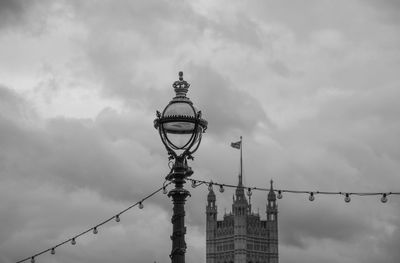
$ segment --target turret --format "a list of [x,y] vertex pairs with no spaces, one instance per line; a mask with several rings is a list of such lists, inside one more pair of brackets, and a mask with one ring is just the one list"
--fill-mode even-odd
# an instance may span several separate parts
[[211,189],[208,194],[207,199],[206,214],[207,212],[207,219],[210,217],[212,217],[212,219],[216,220],[217,209],[216,202],[216,197],[214,192],[212,188]]
[[268,201],[266,209],[267,215],[267,220],[270,221],[276,221],[277,219],[277,212],[278,214],[276,200],[276,195],[273,188],[273,180],[271,180],[270,183],[270,190],[268,194]]
[[269,257],[268,262],[273,263],[278,263],[279,261],[278,250],[278,209],[275,192],[273,188],[273,182],[271,179],[270,184],[270,190],[268,194],[268,198],[267,209],[266,214],[267,212],[267,219],[268,229],[270,233],[269,238],[269,245],[268,249],[269,253]]
[[242,184],[241,185],[240,175],[239,178],[239,183],[236,189],[235,195],[234,197],[234,201],[232,206],[232,210],[233,214],[239,216],[243,216],[248,214],[249,206],[248,202],[246,198],[244,188]]
[[212,188],[211,188],[207,196],[206,217],[206,246],[207,254],[206,262],[209,263],[215,263],[216,261],[216,257],[215,259],[216,254],[215,239],[216,235],[217,223],[217,214],[216,197],[214,192]]
[[235,240],[234,244],[235,256],[234,263],[247,262],[247,242],[246,238],[247,234],[247,220],[249,212],[249,207],[248,202],[245,195],[244,187],[242,183],[242,176],[240,173],[238,185],[236,189],[235,195],[235,199],[233,203],[232,207],[234,218],[234,240]]

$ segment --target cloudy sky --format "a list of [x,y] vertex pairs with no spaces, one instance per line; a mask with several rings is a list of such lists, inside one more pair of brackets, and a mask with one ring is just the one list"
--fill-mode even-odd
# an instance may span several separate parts
[[[195,178],[237,184],[239,152],[228,145],[242,135],[244,139],[244,180],[247,185],[266,187],[272,178],[277,188],[301,190],[379,192],[400,191],[400,15],[399,1],[360,0],[236,1],[165,1],[161,0],[81,1],[45,1],[0,0],[0,263],[14,262],[57,244],[117,213],[162,185],[168,170],[167,155],[153,126],[156,110],[162,110],[174,94],[171,86],[180,70],[191,84],[188,95],[210,123],[192,166]],[[346,204],[341,196],[317,196],[313,203],[304,195],[286,194],[279,202],[279,235],[280,262],[345,263],[400,262],[400,197],[391,196],[385,205],[377,197],[354,197]],[[90,234],[78,239],[76,246],[66,245],[59,248],[55,256],[44,254],[36,262],[169,262],[172,202],[161,193],[144,203],[143,211],[135,208],[122,216],[120,223],[112,222],[100,228],[97,236]],[[187,262],[205,263],[205,209],[206,187],[190,188],[192,196],[187,203]],[[226,208],[230,212],[233,189],[217,194],[220,218]],[[254,192],[253,209],[265,217],[266,192]]]

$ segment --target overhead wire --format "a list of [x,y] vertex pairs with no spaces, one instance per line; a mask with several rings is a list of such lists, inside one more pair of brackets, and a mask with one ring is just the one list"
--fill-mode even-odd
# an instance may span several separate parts
[[[357,192],[335,191],[318,191],[302,190],[280,189],[271,189],[279,195],[277,195],[278,199],[281,199],[283,193],[304,194],[309,194],[310,196],[309,198],[311,202],[315,199],[315,195],[341,195],[345,196],[345,201],[350,202],[350,195],[357,196],[382,196],[380,200],[384,203],[388,202],[387,201],[387,197],[390,195],[400,195],[400,192],[394,192],[390,191],[386,192]],[[224,187],[233,188],[238,188],[238,186],[236,185],[223,183],[219,183],[211,181],[202,180],[190,178],[186,178],[191,182],[192,187],[194,188],[203,184],[207,185],[208,189],[211,190],[213,185],[218,186],[221,193],[224,192]],[[249,186],[242,186],[243,189],[247,189],[247,194],[251,196],[252,190],[264,191],[266,192],[272,190],[268,188]]]
[[156,194],[161,191],[166,194],[166,187],[173,182],[169,182],[165,181],[161,187],[146,196],[139,201],[133,204],[121,211],[109,218],[97,224],[78,234],[73,236],[70,238],[47,249],[45,249],[31,256],[25,258],[16,262],[17,263],[21,263],[29,260],[33,263],[35,263],[35,259],[39,256],[48,252],[51,252],[52,255],[54,255],[57,248],[67,243],[70,243],[75,246],[77,238],[78,238],[90,232],[94,232],[92,233],[97,235],[99,227],[111,221],[111,220],[115,220],[116,222],[120,222],[120,216],[124,213],[138,205],[141,210],[143,207],[143,202]]
[[[33,255],[18,261],[15,263],[21,263],[30,259],[31,263],[35,263],[35,258],[45,253],[50,252],[53,256],[57,248],[69,242],[75,246],[77,238],[78,238],[90,232],[97,235],[99,227],[113,220],[120,223],[120,216],[124,213],[136,206],[138,206],[141,210],[143,207],[143,202],[161,191],[166,195],[167,191],[166,187],[173,182],[165,181],[162,186],[139,201],[135,203],[109,218],[68,239],[49,248],[41,251]],[[280,189],[271,189],[277,193],[277,198],[282,199],[282,193],[304,194],[308,194],[310,202],[315,200],[315,195],[341,195],[345,196],[344,201],[347,203],[351,201],[350,196],[381,196],[381,202],[385,204],[388,200],[387,196],[394,195],[400,195],[400,192],[356,192],[334,191],[316,191],[302,190]],[[233,188],[238,188],[239,186],[231,184],[221,183],[190,178],[186,178],[186,180],[191,181],[191,186],[195,188],[203,184],[207,186],[209,191],[212,190],[214,185],[219,187],[219,192],[224,193],[224,187]],[[253,190],[267,192],[272,190],[267,188],[251,186],[240,186],[244,189],[247,189],[247,195],[251,196]]]

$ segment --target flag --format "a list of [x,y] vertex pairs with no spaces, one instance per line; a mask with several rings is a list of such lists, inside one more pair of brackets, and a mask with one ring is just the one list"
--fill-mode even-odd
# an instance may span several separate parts
[[238,149],[242,148],[241,147],[241,141],[237,141],[239,142],[233,142],[231,143],[231,147]]

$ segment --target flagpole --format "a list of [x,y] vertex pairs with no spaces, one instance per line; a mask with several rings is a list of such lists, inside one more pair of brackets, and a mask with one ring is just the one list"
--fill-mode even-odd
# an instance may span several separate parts
[[243,172],[243,168],[242,153],[243,144],[242,141],[242,136],[240,136],[240,186],[242,186]]

